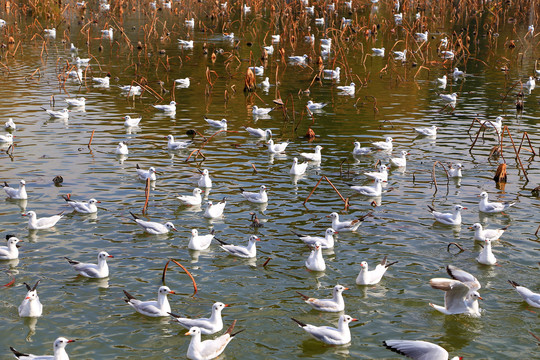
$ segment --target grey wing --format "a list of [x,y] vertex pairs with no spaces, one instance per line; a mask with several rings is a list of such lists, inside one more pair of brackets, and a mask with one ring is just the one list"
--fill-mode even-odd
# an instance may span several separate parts
[[239,256],[242,257],[249,257],[249,253],[245,247],[238,246],[234,245],[222,245],[221,247],[226,251],[233,255]]
[[466,284],[472,291],[476,291],[480,289],[481,285],[477,279],[471,274],[457,267],[452,265],[447,265],[447,272],[453,279],[458,280]]
[[324,342],[333,341],[339,340],[339,332],[334,328],[327,326],[314,326],[308,324],[303,328],[310,334],[317,339]]
[[462,312],[464,305],[464,301],[470,290],[468,286],[460,281],[451,279],[441,278],[434,278],[430,280],[430,284],[433,288],[438,289],[445,291],[445,306],[449,311],[456,312]]
[[383,341],[383,345],[390,350],[416,360],[448,360],[448,352],[443,348],[435,344],[424,341],[406,340],[387,340]]
[[93,264],[82,263],[78,263],[78,264],[73,265],[73,268],[82,275],[88,277],[96,277],[99,275],[97,270],[97,266]]

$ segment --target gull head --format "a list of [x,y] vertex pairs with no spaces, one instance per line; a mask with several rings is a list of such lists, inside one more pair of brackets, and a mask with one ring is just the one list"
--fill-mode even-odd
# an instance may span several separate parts
[[177,231],[177,230],[174,225],[170,222],[166,222],[168,223],[165,223],[165,225],[167,228],[167,229],[175,231]]

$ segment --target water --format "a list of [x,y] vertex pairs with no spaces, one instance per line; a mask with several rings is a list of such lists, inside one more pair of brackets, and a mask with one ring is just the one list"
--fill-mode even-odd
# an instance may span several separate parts
[[[434,81],[455,66],[436,57],[436,44],[441,36],[434,33],[423,63],[419,54],[404,65],[387,58],[370,58],[368,50],[374,46],[399,49],[417,47],[403,30],[383,21],[376,40],[357,34],[340,43],[346,57],[339,55],[334,64],[349,64],[351,75],[342,74],[340,84],[364,83],[355,97],[341,96],[329,80],[313,83],[309,97],[298,92],[307,88],[316,73],[307,67],[285,66],[276,51],[264,71],[273,85],[278,71],[279,93],[288,106],[288,120],[277,110],[267,118],[253,119],[250,106],[273,106],[277,87],[247,97],[242,93],[244,73],[251,57],[257,65],[263,39],[281,28],[267,8],[257,20],[253,14],[224,28],[242,41],[234,59],[225,63],[234,46],[220,36],[223,21],[207,19],[200,8],[195,13],[210,30],[205,32],[183,28],[184,14],[158,13],[158,35],[162,37],[164,21],[171,39],[147,41],[147,50],[132,52],[118,33],[113,43],[97,39],[108,18],[103,17],[80,32],[81,27],[71,10],[65,13],[72,28],[66,45],[61,41],[66,25],[59,26],[57,40],[47,40],[48,55],[41,58],[42,40],[20,35],[21,44],[15,57],[2,57],[10,71],[4,71],[0,97],[0,119],[13,117],[18,126],[13,157],[1,154],[2,178],[14,186],[22,178],[26,179],[29,198],[26,208],[44,217],[67,209],[60,195],[70,193],[78,200],[94,197],[102,202],[97,217],[68,213],[52,231],[29,232],[17,201],[0,201],[1,233],[16,233],[23,241],[19,261],[1,262],[3,270],[10,268],[16,279],[15,286],[2,289],[0,312],[3,321],[0,359],[12,358],[7,346],[40,354],[52,351],[52,342],[58,335],[78,340],[67,348],[73,359],[184,359],[189,339],[183,336],[186,330],[166,319],[149,319],[135,313],[122,301],[123,289],[142,299],[155,298],[164,264],[171,258],[179,260],[194,276],[200,291],[193,299],[190,279],[176,266],[170,266],[166,284],[180,295],[169,297],[173,312],[193,317],[208,316],[214,300],[232,305],[223,312],[226,325],[237,319],[237,327],[245,330],[228,346],[223,359],[358,358],[390,358],[393,354],[381,347],[382,340],[396,338],[429,340],[465,358],[512,358],[525,354],[534,359],[537,348],[527,331],[539,334],[538,318],[505,280],[511,279],[534,290],[538,290],[537,237],[538,198],[530,195],[540,178],[536,157],[523,150],[521,159],[530,179],[528,183],[508,148],[503,149],[508,166],[508,184],[500,191],[491,179],[499,162],[487,158],[496,141],[490,132],[469,152],[476,130],[467,131],[473,118],[492,119],[502,114],[516,142],[526,130],[538,152],[538,89],[525,96],[525,111],[517,118],[514,107],[515,91],[501,104],[501,98],[515,82],[531,74],[540,49],[525,38],[522,57],[503,46],[514,24],[501,23],[493,42],[481,31],[469,57],[461,57],[454,63],[468,72],[465,80],[450,81],[446,90],[438,89]],[[360,320],[352,326],[352,344],[346,347],[326,347],[310,338],[288,318],[292,317],[317,325],[336,325],[339,314],[313,312],[294,291],[327,298],[336,282],[352,288],[345,292],[346,313]],[[428,280],[446,276],[445,265],[455,264],[473,273],[481,282],[483,317],[442,316],[427,305],[443,303],[443,292],[429,288]],[[370,199],[354,194],[345,183],[369,184],[362,173],[372,169],[377,160],[387,161],[388,156],[381,153],[354,159],[351,154],[354,139],[366,146],[387,136],[394,137],[394,155],[404,148],[411,153],[405,172],[393,168],[379,206],[372,208]],[[303,264],[310,252],[290,231],[322,235],[330,223],[325,216],[334,210],[349,218],[373,211],[357,233],[340,233],[334,250],[324,252],[328,269],[322,274],[308,273]],[[264,221],[256,262],[232,258],[215,245],[197,255],[186,247],[192,227],[204,234],[212,228],[225,241],[244,244],[254,231],[248,227],[252,210]],[[116,84],[124,85],[143,76],[155,91],[159,91],[158,79],[171,91],[174,78],[191,77],[189,89],[173,89],[178,111],[173,117],[158,113],[151,106],[157,98],[148,92],[134,100],[121,96]],[[215,185],[206,197],[214,202],[228,196],[225,218],[210,222],[202,217],[202,210],[185,208],[174,198],[179,194],[190,194],[196,184],[198,167],[209,169]],[[144,201],[144,184],[136,179],[135,166],[154,166],[160,173],[149,200],[148,219],[173,222],[180,232],[162,236],[147,235],[130,220],[129,211],[140,214]],[[203,148],[206,161],[185,161],[191,149],[170,154],[165,148],[168,133],[184,141],[186,130],[195,129],[209,138],[214,132],[202,118],[227,118],[231,132],[218,134]],[[69,55],[69,42],[80,48],[79,56],[93,55],[88,76],[113,75],[109,89],[67,82],[63,89],[56,79]],[[501,267],[479,266],[475,259],[480,249],[467,227],[478,221],[491,227],[511,226],[493,249]],[[93,262],[101,249],[116,257],[108,262],[112,273],[108,280],[94,281],[77,277],[63,257]],[[125,11],[122,24],[132,43],[145,42],[146,25],[152,18],[146,5],[136,5],[136,12]],[[373,266],[385,256],[396,262],[377,286],[359,287],[354,282],[362,260]],[[45,313],[36,321],[19,319],[17,309],[26,292],[23,282],[36,282]],[[276,138],[292,140],[285,155],[269,156],[263,143],[247,136],[242,126],[271,128]],[[323,162],[295,181],[288,174],[292,158],[318,144],[323,146]],[[50,120],[44,111],[54,94],[55,109],[62,109],[67,94],[87,97],[86,112],[73,111],[68,122]],[[446,211],[456,202],[468,207],[460,231],[435,223],[427,210],[427,204]],[[491,199],[519,201],[506,215],[479,215],[476,198],[482,189],[489,192]],[[437,167],[438,191],[431,182],[433,161],[464,163],[464,179],[446,182],[443,170]],[[268,206],[250,205],[239,196],[239,186],[254,191],[263,183],[270,188]],[[323,174],[352,202],[349,211],[324,180],[305,206],[301,205]],[[282,43],[287,55],[313,53],[300,32],[294,51],[288,42]],[[308,99],[331,103],[311,120],[303,107]],[[412,127],[438,125],[437,140],[417,137]],[[142,115],[141,128],[126,134],[122,115]],[[453,113],[439,100],[438,92],[460,94]],[[116,144],[128,140],[130,155],[122,162],[113,154]],[[194,50],[179,50],[175,39],[189,36],[195,39]],[[215,61],[201,54],[204,41],[209,49],[224,48]],[[460,242],[467,250],[456,255],[446,251],[448,242]],[[207,86],[206,67],[219,75],[212,89]],[[310,125],[318,136],[312,144],[302,138]],[[449,34],[463,24],[444,21],[444,33]],[[387,6],[381,5],[377,17],[392,19]],[[61,187],[55,187],[51,179],[58,174],[65,178]],[[370,13],[370,7],[358,10],[358,22]],[[520,38],[526,31],[526,25],[515,25]],[[345,174],[340,178],[340,163],[346,158]],[[511,70],[506,74],[498,69],[507,62]],[[323,30],[310,24],[318,39]],[[91,150],[85,147],[95,129]],[[87,28],[92,40],[86,50]],[[39,67],[41,76],[28,77]],[[165,104],[172,99],[170,93],[163,95]],[[170,71],[164,70],[169,56]],[[10,281],[4,270],[3,283]]]

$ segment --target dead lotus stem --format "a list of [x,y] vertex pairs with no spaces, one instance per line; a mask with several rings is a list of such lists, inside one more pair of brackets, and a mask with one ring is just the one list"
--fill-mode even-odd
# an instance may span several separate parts
[[535,152],[529,137],[527,132],[524,132],[522,137],[521,142],[518,149],[517,154],[519,154],[521,150],[523,142],[525,142],[524,141],[526,137],[530,148],[530,150],[526,148],[525,149],[530,151],[534,154],[532,155],[536,155],[536,152]]
[[435,168],[437,164],[438,164],[443,167],[444,170],[446,174],[447,180],[447,189],[449,185],[449,176],[445,166],[444,165],[444,164],[438,161],[435,161],[432,168],[432,178],[435,188],[435,194],[438,190],[438,188],[435,173]]
[[521,161],[519,154],[516,148],[515,144],[507,126],[505,125],[501,133],[501,157],[502,155],[502,148],[504,131],[506,130],[511,142],[518,161],[520,166],[527,181],[529,181],[529,179]]
[[192,295],[193,298],[196,294],[197,294],[198,290],[196,282],[194,278],[190,272],[181,264],[177,261],[173,259],[170,259],[166,264],[163,271],[162,279],[162,283],[165,284],[165,275],[168,268],[169,262],[171,261],[173,262],[182,268],[187,275],[191,278],[193,284],[194,292]]
[[150,192],[150,178],[147,178],[146,180],[145,193],[145,201],[142,212],[144,214],[146,214],[146,212],[148,204]]
[[466,250],[459,244],[455,242],[452,242],[448,244],[447,248],[447,252],[450,252],[450,248],[452,244],[453,245],[457,247],[457,248],[461,250],[459,251],[462,252]]
[[87,146],[88,146],[89,149],[91,146],[95,131],[96,130],[92,130],[91,136],[89,142]]
[[311,192],[306,199],[303,204],[305,207],[305,205],[311,196],[320,184],[323,179],[325,179],[330,185],[338,195],[345,204],[347,209],[348,205],[348,199],[345,199],[340,193],[330,180],[325,176],[323,174]]

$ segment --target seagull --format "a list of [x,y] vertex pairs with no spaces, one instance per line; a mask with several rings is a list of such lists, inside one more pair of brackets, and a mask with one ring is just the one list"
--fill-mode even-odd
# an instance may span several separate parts
[[432,288],[445,291],[445,303],[444,307],[430,303],[429,305],[438,311],[446,315],[461,314],[467,314],[473,317],[480,317],[480,310],[478,304],[478,299],[483,300],[477,291],[482,287],[477,279],[472,275],[452,265],[446,267],[448,273],[452,279],[442,278],[434,278],[429,281]]
[[374,270],[368,271],[368,264],[366,261],[362,261],[360,265],[360,271],[356,279],[356,284],[361,285],[373,285],[378,284],[389,267],[398,262],[396,261],[391,263],[387,263],[387,256],[385,256],[380,263],[376,267]]
[[482,120],[480,120],[480,123],[487,128],[491,128],[497,132],[499,134],[501,133],[502,129],[502,122],[503,118],[502,116],[498,116],[494,121]]
[[54,355],[42,355],[38,356],[31,354],[22,353],[16,350],[12,347],[9,348],[19,360],[33,360],[31,359],[40,360],[69,360],[68,354],[65,350],[66,345],[69,343],[75,342],[75,340],[69,340],[63,337],[58,337],[54,342],[53,351],[54,349]]
[[481,199],[479,203],[479,209],[481,212],[488,213],[497,213],[505,211],[505,210],[514,205],[515,205],[515,202],[489,202],[488,200],[488,196],[487,192],[484,191],[478,196],[482,198]]
[[325,237],[311,236],[302,234],[292,231],[297,237],[309,246],[313,246],[317,243],[319,243],[322,249],[328,249],[334,247],[334,239],[333,235],[339,233],[332,228],[328,228],[325,232]]
[[382,164],[379,167],[379,171],[377,172],[367,172],[363,174],[366,175],[366,176],[374,179],[380,179],[384,182],[386,182],[388,179],[388,168],[386,165]]
[[495,241],[499,239],[508,228],[508,226],[502,228],[496,229],[483,229],[482,225],[480,223],[476,223],[469,227],[469,229],[475,230],[474,239],[475,240],[480,241],[484,241],[489,239],[491,241]]
[[454,93],[450,94],[441,94],[439,95],[442,100],[449,103],[452,103],[457,101],[457,97],[458,97],[457,93]]
[[[177,79],[174,81],[177,87],[184,88],[188,88],[190,85],[190,78],[188,77],[184,78],[181,78]],[[191,41],[191,48],[192,47],[193,41]]]
[[419,41],[424,42],[428,41],[428,31],[423,32],[425,33],[415,33],[415,36],[418,42]]
[[9,198],[14,199],[23,199],[21,200],[28,199],[28,198],[25,187],[25,180],[20,180],[18,188],[13,188],[8,185],[7,182],[4,182],[3,188]]
[[12,118],[9,118],[7,122],[6,122],[4,126],[7,131],[11,131],[16,130],[16,125]]
[[260,241],[260,238],[255,235],[251,235],[248,241],[247,247],[236,245],[232,245],[215,238],[221,245],[220,246],[221,248],[230,254],[242,258],[256,258],[256,241]]
[[113,40],[114,29],[112,27],[108,29],[101,30],[102,38],[110,38],[108,39]]
[[[193,250],[204,250],[208,248],[211,244],[211,242],[214,237],[214,233],[213,229],[210,234],[204,235],[199,235],[197,229],[192,229],[191,233],[192,233],[188,246],[188,249]],[[221,330],[220,328],[219,330],[215,330],[217,331]]]
[[265,78],[261,83],[261,87],[264,89],[268,89],[270,86],[271,85],[269,81],[269,77],[265,77]]
[[372,143],[372,144],[376,149],[381,150],[387,151],[391,152],[393,148],[393,138],[391,137],[386,137],[384,142],[381,141]]
[[272,131],[269,129],[263,130],[259,128],[255,128],[247,127],[245,129],[250,135],[262,138],[271,138],[272,136]]
[[265,185],[261,185],[260,187],[260,191],[258,192],[250,192],[246,191],[242,188],[240,188],[241,194],[245,199],[253,203],[256,203],[263,204],[268,202],[268,198]]
[[163,224],[157,222],[147,221],[141,219],[137,216],[131,212],[130,213],[136,223],[140,226],[148,233],[155,235],[162,234],[166,234],[172,231],[178,231],[175,227],[171,222],[167,222]]
[[396,23],[400,23],[403,19],[403,14],[401,13],[398,13],[394,14],[394,19]]
[[347,85],[337,86],[336,89],[342,91],[338,94],[343,95],[354,95],[355,93],[355,83],[351,81],[350,85]]
[[223,118],[224,119],[218,120],[214,120],[204,117],[205,120],[210,126],[223,129],[223,130],[227,130],[227,120]]
[[[194,46],[194,41],[192,40],[186,40],[178,39],[178,44],[182,47],[186,49],[192,49]],[[182,79],[176,79],[179,80],[184,80]],[[176,80],[174,81],[178,83]],[[186,87],[189,87],[189,83],[188,86]],[[181,85],[183,85],[182,82]]]
[[101,203],[101,202],[93,198],[87,201],[79,201],[71,200],[70,195],[69,193],[66,197],[66,195],[62,195],[62,197],[68,204],[70,206],[77,212],[87,214],[97,213],[98,209],[96,205],[96,203]]
[[195,326],[199,328],[202,334],[207,335],[211,335],[223,329],[223,325],[221,313],[224,308],[230,306],[221,302],[217,302],[212,305],[212,309],[210,318],[203,318],[195,319],[183,318],[178,315],[171,313],[169,314],[183,327],[189,329]]
[[376,56],[384,57],[385,53],[385,48],[383,47],[381,48],[372,48],[373,54],[371,55]]
[[206,169],[205,168],[202,172],[199,170],[201,174],[201,175],[198,181],[198,186],[200,187],[211,188],[212,186],[212,181],[209,175],[209,171]]
[[445,88],[447,84],[447,76],[445,75],[444,74],[442,78],[437,78],[437,82],[438,82],[440,87],[443,88]]
[[369,154],[372,150],[372,148],[370,148],[366,147],[362,148],[360,142],[356,141],[354,143],[354,148],[352,152],[353,155],[357,155],[356,156]]
[[151,167],[147,170],[142,170],[138,164],[136,164],[136,169],[139,179],[145,181],[150,178],[150,181],[156,181],[156,171],[154,167]]
[[462,177],[462,173],[461,168],[462,170],[463,166],[461,163],[454,163],[456,164],[451,164],[448,170],[448,173],[450,177]]
[[342,294],[344,290],[348,290],[350,289],[339,284],[333,287],[333,295],[332,299],[321,299],[311,298],[297,291],[296,291],[304,300],[308,304],[314,308],[315,310],[327,312],[340,312],[344,311],[345,307],[344,300]]
[[353,220],[339,221],[339,213],[334,212],[327,216],[328,217],[332,218],[332,228],[336,231],[340,232],[349,231],[353,232],[357,230],[364,220],[369,214],[362,216],[359,218]]
[[0,260],[11,260],[18,259],[19,252],[18,249],[18,243],[22,241],[13,235],[8,234],[6,237],[7,242],[7,246],[0,246]]
[[276,35],[271,35],[272,43],[279,43],[280,41],[280,35],[278,34]]
[[402,150],[400,154],[402,155],[400,157],[392,158],[391,157],[390,161],[394,166],[399,167],[406,167],[406,156],[410,154],[407,151],[403,150]]
[[521,297],[530,305],[534,307],[540,308],[540,294],[532,292],[532,291],[525,287],[520,285],[514,281],[508,280],[508,281],[516,290]]
[[407,49],[406,49],[402,51],[392,51],[394,55],[394,59],[397,60],[407,61],[406,60]]
[[529,76],[529,78],[527,82],[526,81],[525,86],[531,89],[531,90],[535,88],[536,82],[535,84],[535,79],[531,76]]
[[232,31],[231,33],[223,33],[223,38],[232,42],[234,39],[235,35]]
[[356,186],[349,184],[349,185],[353,191],[354,190],[358,192],[363,195],[373,197],[377,197],[381,196],[382,192],[382,186],[383,180],[376,178],[375,180],[375,184],[372,186]]
[[454,59],[455,55],[453,51],[449,50],[445,50],[447,51],[441,51],[441,55],[443,59],[450,59],[450,60]]
[[268,55],[272,55],[274,53],[274,49],[273,45],[268,45],[270,46],[263,46],[264,50],[266,50],[266,51]]
[[448,37],[444,37],[446,38],[442,38],[440,42],[440,47],[442,47],[446,48],[448,45]]
[[480,264],[487,265],[495,265],[497,264],[497,260],[492,252],[491,240],[489,239],[485,239],[484,241],[485,243],[482,250],[480,252],[476,259]]
[[161,317],[168,316],[171,310],[167,297],[168,294],[174,294],[176,293],[166,286],[161,286],[158,291],[158,301],[144,301],[138,300],[126,291],[127,290],[122,290],[127,298],[123,300],[134,308],[138,312],[143,315],[151,317]]
[[53,29],[45,29],[43,30],[46,36],[53,38],[57,37],[56,36],[56,28],[51,28]]
[[436,137],[437,133],[438,127],[434,125],[430,126],[432,127],[418,128],[414,128],[414,129],[419,135],[431,137]]
[[[335,70],[329,69],[324,69],[323,72],[325,78],[334,79],[339,79],[340,77],[340,67],[336,67]],[[309,106],[309,101],[308,104]]]
[[320,272],[325,271],[326,267],[326,265],[323,256],[322,257],[321,245],[319,242],[315,242],[313,246],[312,250],[305,263],[306,268],[312,271],[315,271]]
[[128,155],[129,153],[129,151],[126,143],[122,141],[120,142],[119,142],[115,150],[115,154],[118,155]]
[[308,166],[308,162],[306,162],[299,164],[298,162],[298,158],[295,157],[293,160],[293,163],[290,170],[290,174],[295,176],[299,176],[304,174],[305,173]]
[[97,279],[106,278],[109,276],[109,270],[106,259],[115,257],[111,255],[104,251],[99,252],[97,257],[98,261],[97,265],[89,263],[82,263],[78,261],[72,260],[66,257],[65,258],[73,268],[76,271],[81,275],[88,278],[93,278]]
[[185,19],[185,22],[184,23],[186,27],[190,27],[193,28],[195,24],[194,22],[194,18],[190,18],[192,19]]
[[242,330],[232,334],[236,321],[236,319],[224,334],[214,339],[205,340],[201,342],[201,329],[197,327],[192,327],[185,335],[190,335],[191,339],[187,354],[187,358],[193,360],[207,360],[216,358],[223,352],[230,341]]
[[305,64],[308,58],[308,56],[309,55],[305,54],[301,56],[289,56],[288,58],[290,63],[294,64],[299,65]]
[[124,126],[127,127],[137,127],[142,119],[142,117],[136,118],[132,118],[128,115],[127,115],[122,118],[126,121],[124,121]]
[[174,136],[172,135],[168,135],[167,138],[168,141],[167,146],[168,150],[174,151],[177,150],[183,149],[189,146],[192,142],[193,141],[175,141]]
[[0,136],[0,143],[4,143],[9,144],[13,143],[13,139],[14,137],[13,135],[8,133],[9,134],[1,135]]
[[65,101],[69,107],[84,107],[86,99],[83,97],[79,97],[81,98],[65,99]]
[[329,104],[325,103],[315,103],[311,100],[309,100],[306,105],[308,109],[312,111],[314,110],[318,110],[322,109]]
[[175,101],[171,101],[170,104],[156,105],[152,105],[154,108],[160,111],[167,113],[175,113],[176,111],[176,103]]
[[265,115],[272,111],[274,109],[272,108],[259,108],[258,106],[254,105],[252,107],[252,114],[255,115]]
[[464,72],[460,70],[456,67],[455,69],[454,67],[454,70],[452,74],[454,78],[460,77],[464,76],[465,73]]
[[194,205],[200,205],[202,202],[202,195],[201,197],[202,190],[199,188],[194,188],[192,195],[181,195],[177,197],[182,203],[193,206]]
[[46,109],[47,115],[48,113],[51,118],[55,118],[68,119],[69,117],[69,112],[71,111],[66,108],[63,109],[59,111],[50,110]]
[[327,344],[334,345],[343,345],[347,344],[351,342],[351,336],[349,326],[348,324],[352,321],[358,321],[358,320],[348,315],[341,315],[339,319],[338,326],[337,328],[326,326],[316,326],[304,323],[293,318],[290,318],[296,323],[307,332],[316,339]]
[[1,19],[0,20],[0,28],[4,27],[7,23],[6,22],[5,20]]
[[28,227],[30,230],[34,230],[47,229],[55,226],[58,221],[63,217],[63,212],[53,216],[49,217],[45,217],[38,219],[34,211],[29,211],[21,215],[24,216],[29,216]]
[[262,76],[264,73],[264,66],[260,65],[262,66],[252,66],[248,68],[253,71],[254,74],[258,76]]
[[323,148],[322,146],[318,145],[315,148],[315,149],[314,153],[301,153],[300,155],[310,161],[319,162],[320,162],[322,157],[321,155],[321,151]]
[[40,301],[37,292],[37,287],[41,280],[38,280],[32,288],[26,283],[24,283],[27,289],[26,295],[21,304],[18,308],[18,313],[20,317],[41,317],[43,310],[43,306]]
[[288,145],[289,145],[289,141],[280,143],[274,144],[274,142],[271,138],[267,143],[268,147],[268,151],[273,154],[280,153],[284,152]]
[[207,218],[217,218],[222,216],[226,205],[226,198],[223,198],[223,200],[216,204],[214,204],[210,201],[207,202],[207,207],[204,212],[203,216]]
[[109,73],[104,77],[92,77],[92,80],[100,86],[107,87],[109,86],[110,82],[111,74]]
[[429,210],[432,214],[434,216],[435,220],[443,224],[450,225],[461,225],[461,211],[468,208],[458,205],[454,205],[452,213],[444,213],[438,212],[432,207],[428,205]]
[[[387,340],[382,343],[387,349],[415,360],[448,360],[449,356],[448,352],[440,346],[429,342],[416,340]],[[450,360],[461,360],[461,357],[455,356]]]
[[127,96],[134,96],[141,95],[142,91],[142,90],[141,86],[136,85],[136,86],[129,85],[125,85],[123,86],[119,86],[120,90],[124,93],[127,93]]
[[76,57],[75,62],[78,66],[85,65],[83,66],[88,66],[91,59],[89,58],[84,58]]

